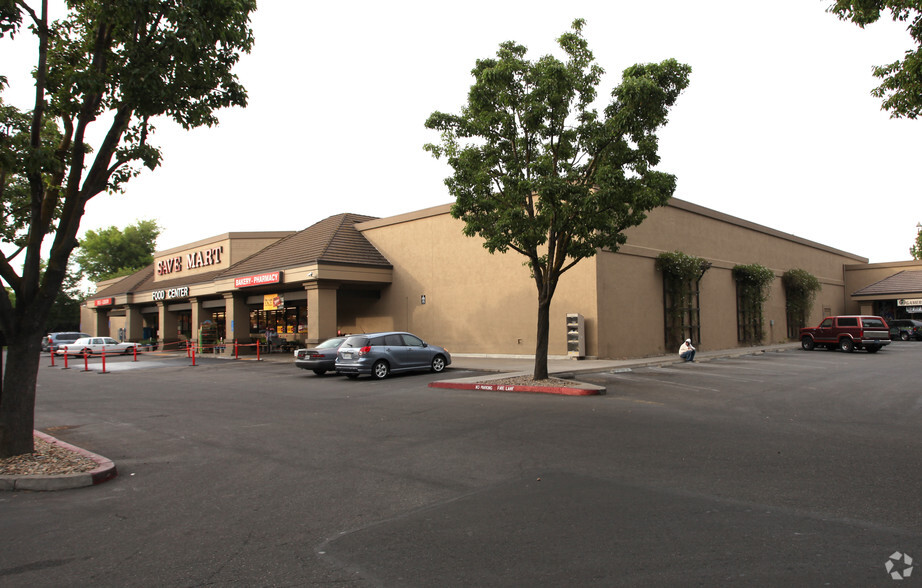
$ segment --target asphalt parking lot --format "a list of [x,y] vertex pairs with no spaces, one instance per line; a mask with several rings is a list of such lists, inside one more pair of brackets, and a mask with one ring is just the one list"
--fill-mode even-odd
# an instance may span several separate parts
[[475,375],[467,370],[399,376],[380,381],[316,376],[280,363],[201,360],[194,369],[185,358],[114,359],[107,374],[41,367],[36,428],[116,461],[120,477],[99,486],[53,493],[0,493],[0,586],[297,586],[327,584],[350,586],[533,586],[765,585],[890,585],[896,572],[907,586],[922,579],[905,557],[922,558],[922,514],[920,510],[922,398],[918,383],[922,343],[896,342],[877,354],[795,350],[696,363],[582,374],[579,379],[607,386],[605,396],[571,397],[428,388],[432,380]]

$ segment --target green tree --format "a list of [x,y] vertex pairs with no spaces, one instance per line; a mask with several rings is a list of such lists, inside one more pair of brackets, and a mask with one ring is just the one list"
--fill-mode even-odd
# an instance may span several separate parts
[[656,130],[667,121],[667,112],[688,83],[690,67],[670,59],[657,64],[639,64],[628,68],[601,115],[592,107],[603,71],[596,63],[582,32],[584,20],[578,20],[557,40],[566,55],[566,62],[549,55],[532,62],[526,59],[527,47],[509,41],[500,45],[496,58],[478,60],[472,74],[475,80],[461,114],[432,113],[425,126],[441,132],[441,143],[425,145],[436,158],[445,156],[455,173],[444,181],[455,200],[451,214],[464,221],[466,236],[480,235],[490,253],[514,251],[526,257],[538,294],[537,342],[534,378],[547,379],[547,365],[550,305],[561,275],[581,260],[594,255],[600,247],[615,251],[627,240],[623,231],[642,222],[649,210],[664,205],[675,191],[675,177],[652,169],[658,163]]
[[52,306],[46,319],[44,332],[64,331],[78,331],[80,327],[80,306],[86,296],[80,289],[81,275],[70,267],[66,275],[61,288]]
[[922,260],[922,225],[917,223],[917,227],[918,229],[914,244],[910,248],[910,254],[914,260]]
[[883,99],[882,108],[888,110],[893,118],[904,118],[916,119],[922,112],[922,0],[838,0],[828,9],[843,20],[850,20],[862,28],[879,20],[882,14],[888,10],[892,19],[896,22],[906,22],[908,31],[917,48],[905,51],[904,59],[874,68],[874,76],[882,80],[882,84],[872,91],[872,95]]
[[83,276],[94,282],[131,274],[152,263],[157,239],[162,229],[154,220],[140,220],[122,230],[113,226],[98,231],[88,230],[79,244],[79,248],[73,256]]
[[[0,277],[15,294],[0,288],[0,325],[10,346],[0,396],[0,458],[31,452],[40,338],[51,308],[61,289],[87,202],[102,192],[117,193],[145,167],[153,169],[160,165],[161,151],[149,142],[154,131],[152,120],[165,115],[187,129],[217,124],[216,109],[246,105],[246,92],[232,71],[242,53],[250,51],[253,41],[249,18],[256,0],[88,0],[67,2],[67,13],[59,20],[50,20],[47,0],[36,8],[27,0],[0,0],[0,34],[19,35],[25,22],[38,41],[35,65],[35,102],[30,112],[12,111],[9,116],[28,119],[28,126],[8,128],[0,147],[5,208],[8,186],[27,187],[19,215],[5,216],[0,223],[0,238],[15,250],[0,256]],[[55,129],[58,138],[49,140],[47,127]],[[90,137],[100,137],[94,146],[87,144]]]

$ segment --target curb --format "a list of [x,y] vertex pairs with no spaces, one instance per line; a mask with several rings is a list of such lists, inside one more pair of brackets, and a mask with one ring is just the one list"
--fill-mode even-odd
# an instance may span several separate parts
[[71,489],[97,485],[117,477],[117,468],[111,460],[78,447],[71,445],[39,431],[35,430],[34,435],[49,443],[53,444],[92,460],[97,463],[97,467],[88,472],[69,474],[42,476],[12,475],[0,475],[0,491],[18,491],[22,490],[41,491],[53,491]]
[[569,387],[555,386],[527,386],[505,385],[494,385],[482,383],[468,383],[458,380],[453,381],[430,382],[429,387],[462,390],[471,390],[509,392],[540,393],[573,396],[585,396],[605,394],[605,388],[588,384],[576,383],[580,386]]
[[602,395],[606,393],[606,387],[574,381],[571,385],[541,386],[490,384],[489,381],[522,375],[527,375],[527,372],[516,372],[514,373],[503,373],[492,376],[454,379],[455,380],[438,381],[430,383],[427,387],[461,390],[468,390],[550,394],[572,396],[585,396]]

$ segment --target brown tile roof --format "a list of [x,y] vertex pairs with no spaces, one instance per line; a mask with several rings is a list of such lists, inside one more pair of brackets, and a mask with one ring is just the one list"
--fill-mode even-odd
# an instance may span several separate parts
[[100,291],[93,295],[93,298],[112,296],[145,289],[146,287],[150,287],[147,282],[153,282],[154,270],[154,264],[151,264],[135,273],[130,275]]
[[922,271],[913,271],[905,270],[865,287],[853,293],[852,296],[885,295],[907,294],[922,292]]
[[372,220],[377,217],[347,213],[327,218],[301,231],[274,243],[226,270],[224,276],[236,276],[291,267],[298,267],[318,262],[364,266],[393,267],[391,263],[353,226],[357,223]]
[[301,231],[281,239],[225,270],[203,273],[154,283],[154,263],[97,293],[94,297],[112,296],[149,289],[171,287],[175,285],[192,285],[210,282],[220,277],[243,275],[292,267],[298,267],[317,262],[363,266],[392,267],[391,263],[353,226],[357,223],[374,220],[378,217],[347,213],[343,213],[323,220]]

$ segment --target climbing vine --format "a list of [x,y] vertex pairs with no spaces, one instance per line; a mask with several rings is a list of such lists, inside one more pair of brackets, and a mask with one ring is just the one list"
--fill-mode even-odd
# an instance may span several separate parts
[[698,283],[706,271],[711,267],[711,263],[702,258],[688,255],[679,251],[661,253],[656,259],[655,268],[663,273],[664,295],[665,343],[667,349],[677,348],[685,338],[691,338],[696,344],[700,342],[700,329],[698,295]]
[[737,286],[738,326],[738,341],[758,344],[763,339],[763,309],[765,301],[769,298],[769,286],[775,277],[774,272],[770,269],[758,264],[736,265],[731,271]]
[[788,334],[789,338],[796,338],[799,333],[799,329],[805,326],[814,303],[817,293],[822,288],[817,277],[802,269],[794,268],[785,272],[782,276],[782,283],[785,291]]

